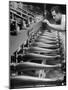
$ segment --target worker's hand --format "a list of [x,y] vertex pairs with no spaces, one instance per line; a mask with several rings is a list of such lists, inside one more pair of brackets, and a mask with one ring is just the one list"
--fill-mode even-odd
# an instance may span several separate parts
[[42,21],[47,24],[48,25],[49,25],[49,21],[46,19]]

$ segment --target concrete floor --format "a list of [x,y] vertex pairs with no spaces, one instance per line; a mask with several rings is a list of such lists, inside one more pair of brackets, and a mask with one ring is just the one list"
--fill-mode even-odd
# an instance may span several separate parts
[[10,45],[9,50],[9,54],[12,55],[14,51],[18,49],[18,47],[24,43],[24,41],[26,41],[28,37],[27,36],[27,30],[22,30],[17,34],[19,35],[12,36],[14,35],[10,35],[9,44]]

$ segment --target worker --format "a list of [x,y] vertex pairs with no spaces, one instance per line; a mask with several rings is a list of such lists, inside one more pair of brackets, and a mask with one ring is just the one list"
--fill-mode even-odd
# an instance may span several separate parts
[[44,19],[43,22],[47,24],[48,27],[54,30],[59,32],[60,39],[63,45],[64,53],[64,61],[65,59],[65,38],[66,24],[66,15],[61,13],[60,7],[58,6],[54,6],[53,8],[52,6],[51,13],[53,18],[55,22],[55,24],[52,24],[48,21],[50,20]]

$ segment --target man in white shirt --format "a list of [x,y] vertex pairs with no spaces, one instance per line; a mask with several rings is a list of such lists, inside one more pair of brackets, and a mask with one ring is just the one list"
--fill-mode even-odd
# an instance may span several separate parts
[[66,29],[65,31],[66,27],[66,16],[65,15],[61,13],[59,6],[54,6],[53,8],[52,6],[51,12],[52,16],[56,23],[54,24],[52,24],[46,19],[42,22],[47,23],[48,26],[52,29],[59,32],[59,34],[61,41],[63,45],[64,51],[64,60],[65,58],[65,33]]

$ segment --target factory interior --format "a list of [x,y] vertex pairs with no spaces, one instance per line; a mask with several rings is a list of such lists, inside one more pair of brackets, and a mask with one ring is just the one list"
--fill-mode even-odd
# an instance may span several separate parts
[[[58,5],[56,4],[38,3],[24,2],[10,1],[9,4],[9,70],[10,76],[9,74],[10,87],[11,89],[18,88],[24,88],[37,87],[41,87],[58,86],[62,86],[66,85],[66,62],[62,62],[64,61],[64,57],[63,48],[59,35],[59,33],[58,31],[54,31],[49,29],[48,28],[45,23],[40,22],[43,20],[44,12],[45,10],[50,12],[51,7]],[[45,18],[50,19],[48,20],[52,23],[55,23],[53,19],[52,18],[51,14],[47,14]],[[64,5],[60,5],[59,3],[59,5],[62,9],[62,13],[65,14],[66,14],[66,6]]]

